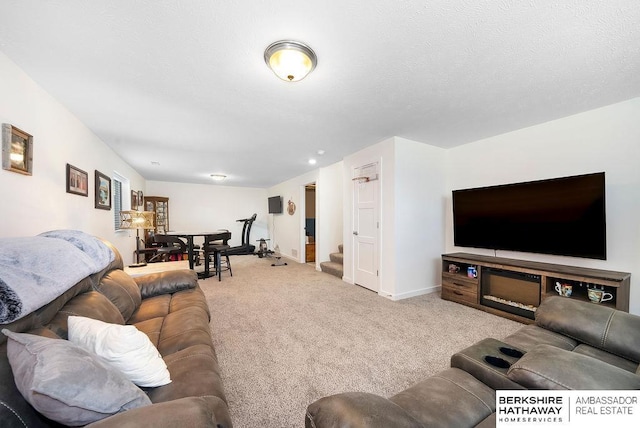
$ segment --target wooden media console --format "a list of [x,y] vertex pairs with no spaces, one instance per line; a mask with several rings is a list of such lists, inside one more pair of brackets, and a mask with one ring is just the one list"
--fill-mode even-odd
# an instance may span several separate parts
[[463,253],[442,254],[442,298],[456,302],[525,323],[532,323],[538,306],[546,297],[560,294],[556,291],[557,283],[572,290],[568,298],[589,301],[588,292],[589,288],[598,288],[612,295],[611,300],[598,304],[610,306],[628,313],[629,305],[630,273],[578,267],[548,263],[536,262]]

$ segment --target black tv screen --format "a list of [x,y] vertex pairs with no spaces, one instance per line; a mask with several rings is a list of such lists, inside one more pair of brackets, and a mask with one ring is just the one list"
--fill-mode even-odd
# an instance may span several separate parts
[[283,197],[279,196],[268,197],[268,209],[270,214],[281,214],[282,212],[282,198]]
[[454,246],[481,248],[581,257],[606,260],[605,177],[605,173],[591,174],[512,184],[453,191]]

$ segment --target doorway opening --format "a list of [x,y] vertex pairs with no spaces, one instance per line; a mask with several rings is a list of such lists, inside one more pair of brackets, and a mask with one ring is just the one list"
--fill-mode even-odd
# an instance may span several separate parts
[[305,240],[305,262],[315,266],[316,262],[316,182],[305,185],[305,202],[304,206],[305,220],[304,228]]

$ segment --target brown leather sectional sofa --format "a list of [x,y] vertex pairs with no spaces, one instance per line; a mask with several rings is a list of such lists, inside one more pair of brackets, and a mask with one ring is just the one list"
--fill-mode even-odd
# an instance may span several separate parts
[[[116,249],[109,245],[116,255],[115,260],[105,269],[84,279],[47,305],[14,322],[1,326],[15,332],[26,332],[52,338],[67,339],[67,319],[69,315],[78,315],[116,324],[132,324],[147,335],[158,350],[166,364],[171,377],[171,383],[159,387],[144,389],[153,404],[119,413],[88,425],[92,427],[226,427],[232,426],[209,327],[210,314],[204,295],[199,287],[195,272],[187,270],[148,275],[133,279],[123,271],[122,258]],[[7,338],[0,334],[0,425],[4,428],[61,426],[36,412],[16,389],[11,368],[7,358]],[[73,374],[82,378],[82,372]]]
[[451,368],[432,376],[389,398],[361,392],[349,392],[322,398],[308,406],[306,417],[306,428],[342,428],[447,427],[492,427],[496,425],[495,402],[495,391],[502,389],[630,390],[640,389],[640,316],[636,316],[601,305],[556,296],[545,299],[537,310],[535,324],[526,326],[501,341],[488,338],[453,355],[451,359]]
[[[640,389],[640,318],[608,307],[561,297],[552,297],[545,300],[536,311],[536,322],[501,340],[488,338],[453,355],[451,359],[451,367],[389,398],[362,392],[348,392],[322,398],[308,406],[305,421],[308,428],[348,427],[495,427],[495,391],[501,389]],[[89,317],[113,324],[131,324],[148,336],[163,358],[171,375],[171,384],[144,389],[152,404],[124,411],[87,425],[91,427],[232,427],[209,326],[209,308],[193,271],[176,271],[131,278],[122,270],[123,262],[117,250],[108,244],[116,257],[105,269],[81,280],[53,301],[23,317],[1,327],[16,332],[25,332],[55,339],[67,339],[67,320],[70,315]],[[3,428],[26,427],[57,427],[61,426],[38,413],[23,397],[16,387],[7,355],[7,338],[0,334],[0,424]],[[82,371],[72,375],[82,377]]]

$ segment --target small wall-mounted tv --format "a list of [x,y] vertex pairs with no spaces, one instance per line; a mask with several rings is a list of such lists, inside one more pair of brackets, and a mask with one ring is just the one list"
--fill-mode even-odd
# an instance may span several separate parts
[[282,212],[283,207],[282,198],[281,196],[274,196],[268,198],[268,210],[269,214],[281,214]]
[[598,259],[606,260],[605,173],[590,174],[487,187],[452,191],[454,231],[454,242],[456,246],[527,252]]

